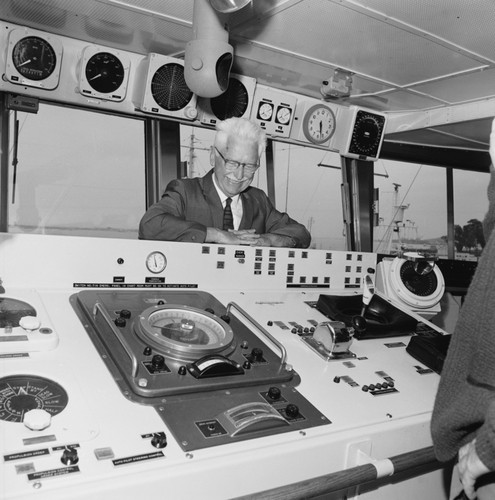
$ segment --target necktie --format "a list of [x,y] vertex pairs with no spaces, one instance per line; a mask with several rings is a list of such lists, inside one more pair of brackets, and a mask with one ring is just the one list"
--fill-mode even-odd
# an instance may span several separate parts
[[225,230],[234,229],[233,218],[232,210],[231,209],[231,204],[232,200],[230,197],[226,199],[223,218],[223,230]]

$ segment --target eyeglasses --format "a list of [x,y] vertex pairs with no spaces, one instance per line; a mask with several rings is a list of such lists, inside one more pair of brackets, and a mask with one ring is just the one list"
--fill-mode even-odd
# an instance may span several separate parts
[[226,168],[230,170],[236,170],[242,166],[247,173],[254,173],[259,167],[259,163],[242,163],[237,161],[226,159],[220,151],[214,146],[215,151],[216,151],[223,161]]

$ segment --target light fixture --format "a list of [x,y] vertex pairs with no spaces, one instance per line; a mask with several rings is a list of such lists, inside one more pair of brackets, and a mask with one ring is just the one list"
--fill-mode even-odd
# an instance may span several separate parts
[[217,11],[225,14],[235,12],[241,9],[251,2],[251,0],[210,0],[211,6]]

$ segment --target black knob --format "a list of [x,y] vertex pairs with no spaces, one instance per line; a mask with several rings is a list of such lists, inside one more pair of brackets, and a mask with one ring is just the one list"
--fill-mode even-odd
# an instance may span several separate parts
[[73,465],[78,463],[79,459],[77,451],[75,448],[69,446],[64,449],[61,459],[61,461],[63,464],[68,466]]
[[154,369],[162,369],[165,363],[164,357],[161,355],[158,354],[154,355],[151,362]]
[[288,404],[285,411],[288,418],[295,418],[299,416],[299,409],[297,405],[291,403],[289,404]]
[[250,357],[251,362],[258,362],[263,360],[263,350],[255,347],[255,348],[252,349]]
[[186,367],[183,365],[182,365],[179,367],[178,374],[184,376],[182,375],[186,375],[187,371]]
[[208,307],[209,308],[205,308],[205,311],[210,313],[211,314],[215,314],[214,310],[212,308]]
[[251,363],[247,360],[242,364],[243,368],[247,370],[251,368]]
[[144,356],[150,356],[152,352],[152,351],[151,347],[148,346],[144,348],[143,353]]
[[125,318],[118,316],[114,321],[115,325],[120,328],[122,328],[126,326],[126,320]]
[[126,309],[122,309],[120,312],[120,317],[127,319],[129,319],[131,317],[131,313],[130,311]]
[[226,315],[223,315],[220,317],[225,323],[230,324],[231,319],[230,316]]
[[268,391],[268,397],[273,400],[276,400],[280,399],[281,395],[281,390],[277,387],[270,387]]
[[152,438],[151,443],[155,448],[159,448],[159,449],[163,448],[167,446],[167,438],[164,432],[156,432],[158,433],[154,433]]

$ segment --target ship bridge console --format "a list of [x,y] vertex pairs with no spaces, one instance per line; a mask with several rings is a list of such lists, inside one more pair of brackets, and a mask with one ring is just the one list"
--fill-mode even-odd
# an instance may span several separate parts
[[[418,314],[395,304],[369,284],[377,272],[377,256],[372,253],[215,245],[18,234],[4,234],[0,236],[0,444],[0,499],[22,499],[153,498],[309,498],[325,494],[324,498],[445,498],[442,466],[434,460],[429,425],[439,374],[406,351],[412,336],[440,336],[446,333]],[[371,288],[373,296],[362,299]]]

